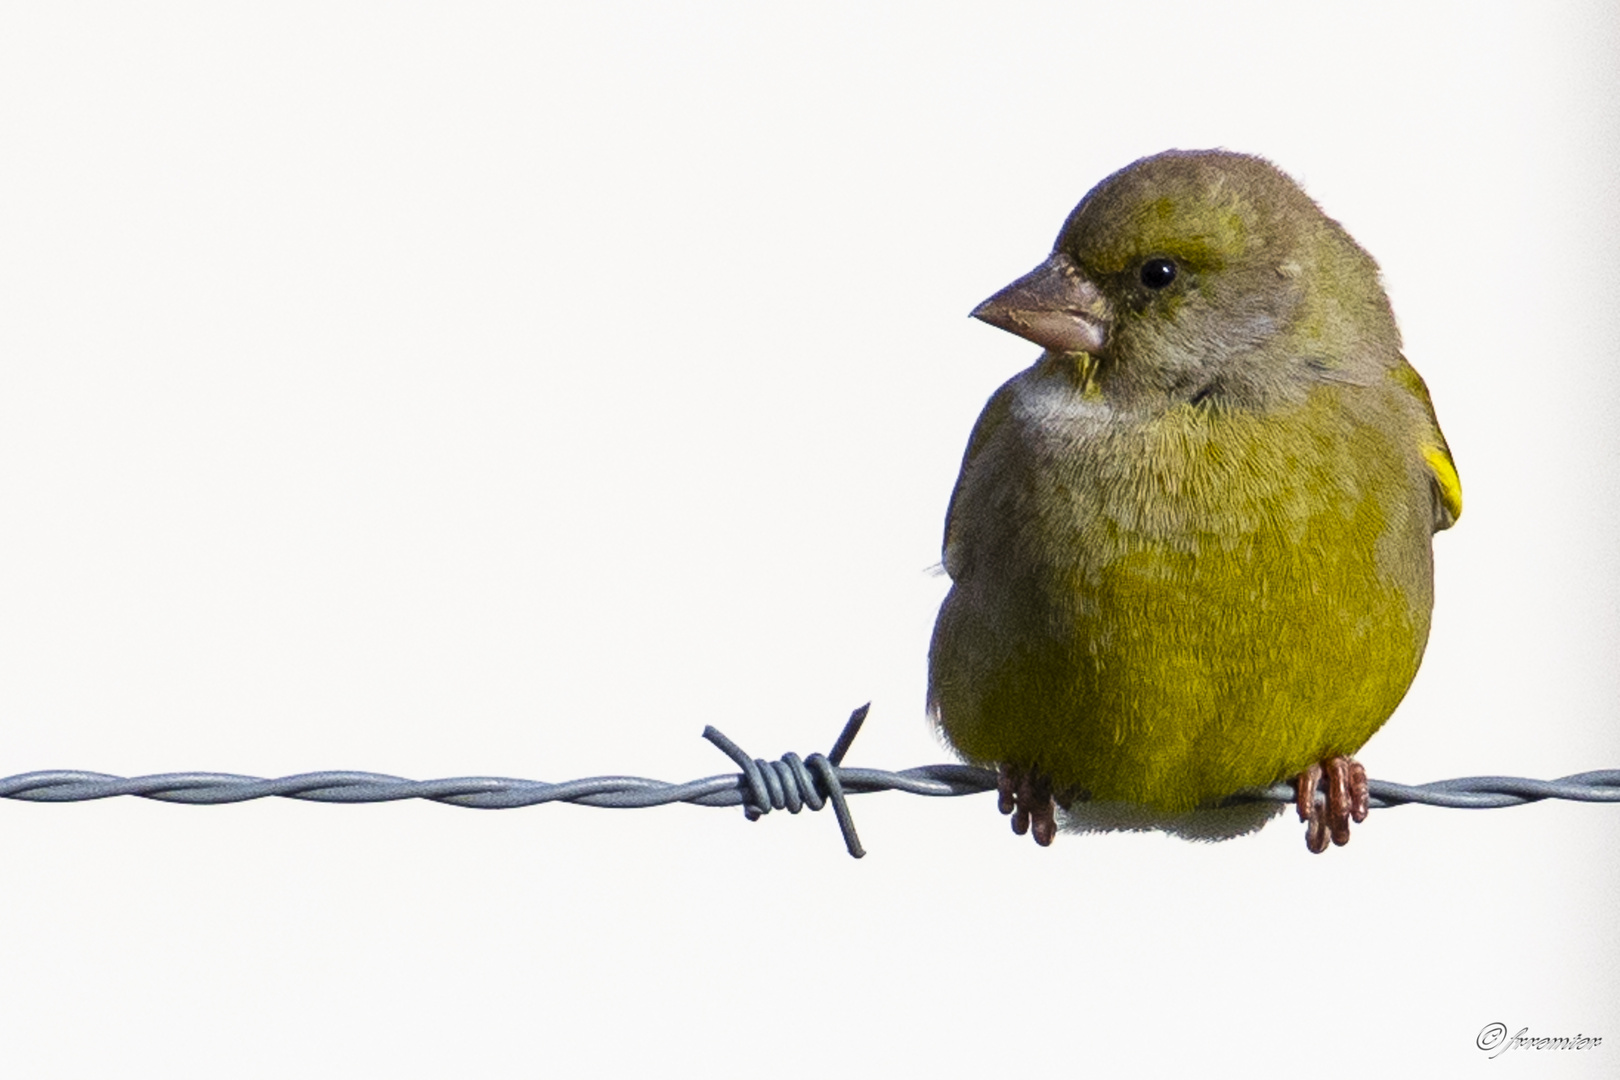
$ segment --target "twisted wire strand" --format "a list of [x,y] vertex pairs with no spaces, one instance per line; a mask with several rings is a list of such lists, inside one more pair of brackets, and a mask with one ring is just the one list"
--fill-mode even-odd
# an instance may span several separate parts
[[[77,802],[125,796],[196,805],[216,805],[274,797],[329,803],[370,803],[420,799],[476,809],[508,809],[554,802],[622,809],[681,803],[718,807],[741,806],[751,822],[774,810],[820,810],[831,803],[849,854],[858,859],[864,855],[845,796],[887,791],[937,797],[969,795],[997,789],[997,774],[992,770],[960,764],[941,764],[893,771],[841,765],[868,712],[867,704],[853,712],[830,753],[801,757],[791,751],[775,761],[753,758],[711,725],[702,735],[734,761],[742,771],[678,783],[628,776],[602,776],[554,783],[501,777],[465,777],[418,781],[383,774],[354,771],[321,771],[270,779],[226,773],[182,772],[128,778],[80,770],[44,770],[0,778],[0,798],[34,802]],[[1620,802],[1620,768],[1579,773],[1550,781],[1504,776],[1465,777],[1417,785],[1369,780],[1369,805],[1375,809],[1415,803],[1454,808],[1500,808],[1551,799],[1586,802]],[[1296,795],[1292,784],[1281,783],[1228,800],[1293,803]]]

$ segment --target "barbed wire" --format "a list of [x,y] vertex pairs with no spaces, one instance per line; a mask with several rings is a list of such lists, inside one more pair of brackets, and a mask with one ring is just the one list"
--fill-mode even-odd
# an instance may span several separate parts
[[[717,807],[742,806],[749,821],[775,810],[820,810],[831,803],[850,856],[864,855],[845,796],[891,790],[936,797],[971,795],[998,788],[994,770],[959,764],[939,764],[894,771],[841,765],[869,710],[869,704],[854,710],[830,753],[802,757],[790,751],[774,761],[753,758],[712,725],[702,734],[743,770],[680,783],[628,776],[601,776],[554,783],[498,777],[465,777],[418,781],[365,771],[321,771],[270,779],[226,773],[181,772],[127,778],[79,770],[37,770],[0,779],[0,798],[45,803],[78,802],[125,796],[196,805],[219,805],[275,797],[327,803],[371,803],[418,799],[477,809],[508,809],[554,802],[622,809],[681,803]],[[1384,808],[1407,804],[1474,809],[1507,807],[1550,799],[1589,802],[1620,802],[1620,768],[1580,773],[1550,781],[1504,776],[1465,777],[1414,786],[1369,779],[1369,807]],[[1295,802],[1295,787],[1287,782],[1233,796],[1228,802]]]

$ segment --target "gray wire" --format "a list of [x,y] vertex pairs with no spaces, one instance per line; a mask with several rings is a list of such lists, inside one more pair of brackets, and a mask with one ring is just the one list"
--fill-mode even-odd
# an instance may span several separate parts
[[[840,765],[869,710],[869,704],[854,711],[830,754],[802,758],[790,752],[776,761],[751,758],[716,728],[706,728],[703,736],[737,763],[742,772],[716,775],[679,784],[631,776],[602,776],[555,783],[498,777],[466,777],[419,781],[370,772],[322,771],[270,779],[226,773],[186,772],[129,777],[75,770],[34,771],[0,779],[0,798],[37,802],[76,802],[125,796],[196,805],[216,805],[273,797],[330,803],[369,803],[419,799],[478,809],[508,809],[553,802],[622,809],[681,803],[717,807],[742,806],[749,821],[775,810],[819,810],[831,802],[850,855],[864,855],[845,796],[890,790],[935,797],[968,795],[997,789],[997,774],[992,770],[960,764],[940,764],[897,771],[847,767]],[[1587,802],[1620,802],[1620,768],[1580,773],[1550,781],[1501,776],[1467,777],[1416,785],[1369,780],[1370,807],[1383,808],[1412,803],[1455,808],[1498,808],[1551,799]],[[1294,802],[1293,785],[1282,783],[1234,797],[1232,801]]]

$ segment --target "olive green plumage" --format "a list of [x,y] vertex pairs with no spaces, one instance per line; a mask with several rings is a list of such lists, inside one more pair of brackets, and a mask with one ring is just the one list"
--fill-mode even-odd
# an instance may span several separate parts
[[930,708],[947,740],[969,760],[1039,769],[1059,792],[1171,814],[1211,805],[1241,788],[1271,784],[1329,756],[1354,753],[1394,711],[1417,671],[1427,638],[1432,600],[1431,535],[1460,514],[1460,487],[1422,381],[1400,354],[1400,338],[1373,260],[1288,177],[1256,157],[1212,151],[1165,153],[1139,161],[1101,182],[1071,214],[1046,265],[981,308],[980,316],[1048,346],[1041,358],[994,394],[974,428],[947,516],[944,565],[954,584],[939,614],[930,654]]

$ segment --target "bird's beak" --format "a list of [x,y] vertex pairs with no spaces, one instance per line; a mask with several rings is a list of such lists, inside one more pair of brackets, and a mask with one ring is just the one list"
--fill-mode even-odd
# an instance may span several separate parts
[[980,304],[971,312],[971,316],[1019,336],[1055,353],[1098,353],[1104,348],[1109,314],[1106,299],[1068,255],[1055,251],[1045,262]]

